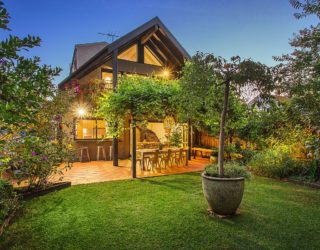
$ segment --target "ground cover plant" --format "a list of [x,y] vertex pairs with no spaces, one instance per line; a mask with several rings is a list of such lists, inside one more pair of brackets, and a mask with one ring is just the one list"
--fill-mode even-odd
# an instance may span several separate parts
[[110,182],[87,185],[79,185],[28,201],[24,204],[25,212],[17,218],[1,238],[0,249],[259,249],[317,249],[320,243],[318,235],[320,224],[320,199],[319,190],[308,188],[298,185],[257,177],[247,182],[244,197],[240,210],[241,214],[231,219],[222,220],[207,215],[207,205],[202,193],[200,173],[185,174],[143,179]]

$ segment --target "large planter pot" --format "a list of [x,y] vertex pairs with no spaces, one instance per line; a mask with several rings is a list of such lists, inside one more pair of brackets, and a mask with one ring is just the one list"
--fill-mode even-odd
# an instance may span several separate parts
[[204,195],[207,201],[209,206],[214,213],[221,215],[234,215],[242,200],[244,189],[244,177],[232,178],[226,178],[210,177],[205,175],[205,173],[202,173],[202,183]]

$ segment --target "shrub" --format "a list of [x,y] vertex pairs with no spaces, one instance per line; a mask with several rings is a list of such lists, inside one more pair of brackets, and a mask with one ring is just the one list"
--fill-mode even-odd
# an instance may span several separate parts
[[247,164],[252,159],[256,153],[256,151],[249,149],[241,149],[238,153],[242,155],[244,157],[241,160],[241,161],[243,164]]
[[175,147],[181,147],[182,141],[182,132],[181,128],[182,127],[176,126],[171,133],[170,137],[169,138],[168,137],[170,146]]
[[225,151],[225,159],[228,160],[235,160],[241,162],[242,164],[246,164],[247,163],[251,160],[254,155],[256,151],[248,149],[242,149],[239,145],[235,144],[231,144],[231,145],[226,146]]
[[295,159],[286,151],[281,149],[267,149],[256,154],[249,163],[250,169],[255,174],[268,177],[273,177],[286,178],[292,176],[299,175],[303,174],[307,172],[310,165],[310,163],[308,162]]
[[29,189],[40,189],[50,184],[50,177],[54,175],[60,175],[59,180],[62,180],[63,170],[71,168],[74,157],[74,148],[71,143],[69,146],[64,140],[59,141],[55,140],[50,140],[50,138],[40,137],[31,135],[23,137],[23,141],[19,140],[15,141],[12,150],[13,153],[9,163],[12,168],[13,176],[17,181],[18,184],[27,180],[29,185]]
[[12,185],[6,181],[0,179],[0,225],[3,224],[8,215],[17,208],[18,204],[18,201],[17,196],[13,189]]
[[[71,167],[75,157],[75,149],[73,145],[71,133],[72,122],[64,121],[63,116],[69,109],[70,103],[73,99],[72,93],[66,92],[58,92],[55,97],[42,104],[42,109],[35,114],[33,120],[33,124],[25,127],[22,129],[18,126],[11,126],[11,131],[4,133],[0,129],[0,171],[6,171],[11,173],[11,177],[17,181],[18,185],[23,181],[27,181],[30,189],[40,189],[50,184],[50,177],[63,174],[63,170]],[[1,138],[5,138],[3,139],[1,145]]]
[[[247,171],[245,167],[236,162],[226,162],[224,166],[224,177],[228,178],[243,177],[247,179],[250,179],[251,175],[250,172]],[[219,177],[219,169],[217,164],[209,164],[211,165],[207,165],[205,169],[205,175],[213,177]]]

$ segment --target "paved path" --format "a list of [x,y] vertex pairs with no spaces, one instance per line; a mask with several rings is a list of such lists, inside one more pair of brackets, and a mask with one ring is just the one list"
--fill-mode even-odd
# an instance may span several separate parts
[[[72,168],[64,173],[63,181],[71,181],[73,185],[109,181],[114,180],[118,180],[131,179],[131,160],[119,160],[119,167],[112,167],[112,161],[95,161],[80,163],[81,162],[74,163]],[[147,177],[181,173],[201,171],[204,170],[205,165],[209,164],[209,160],[204,158],[196,158],[198,159],[193,159],[189,162],[188,166],[175,167],[164,169],[157,169],[150,171],[141,171],[140,166],[137,166],[137,177]]]

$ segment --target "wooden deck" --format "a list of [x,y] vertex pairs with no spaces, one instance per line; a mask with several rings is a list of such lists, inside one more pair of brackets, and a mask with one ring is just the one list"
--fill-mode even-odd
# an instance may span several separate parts
[[[79,163],[81,162],[74,163],[72,168],[64,173],[63,181],[71,181],[73,186],[74,185],[101,182],[116,180],[120,180],[131,179],[131,160],[119,160],[119,166],[117,167],[112,166],[112,161],[95,161],[87,162]],[[203,158],[196,158],[198,159],[193,159],[189,162],[188,166],[175,167],[164,169],[156,169],[152,171],[141,171],[140,166],[137,166],[137,178],[146,177],[157,176],[182,173],[202,171],[207,164],[209,163],[209,159]]]

